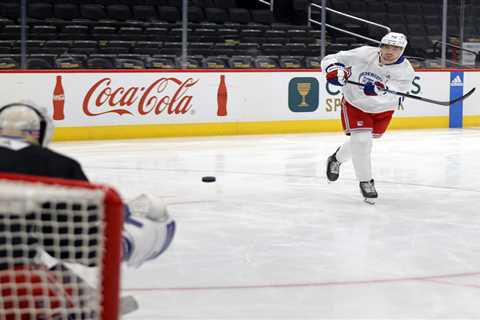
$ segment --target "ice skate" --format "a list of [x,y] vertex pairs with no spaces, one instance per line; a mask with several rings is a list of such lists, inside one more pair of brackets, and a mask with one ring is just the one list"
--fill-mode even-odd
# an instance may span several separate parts
[[335,153],[328,157],[327,162],[326,174],[328,181],[332,182],[337,180],[339,177],[339,170],[341,163],[337,160],[336,155],[336,154],[340,148],[338,148]]
[[379,197],[375,188],[374,180],[372,179],[369,181],[361,181],[359,184],[361,192],[364,198],[364,201],[369,204],[375,204],[375,199]]

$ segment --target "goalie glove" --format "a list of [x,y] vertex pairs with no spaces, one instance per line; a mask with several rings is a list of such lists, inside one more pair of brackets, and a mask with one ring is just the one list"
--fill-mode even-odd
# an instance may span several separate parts
[[166,204],[157,199],[147,195],[141,195],[125,206],[124,230],[122,239],[123,253],[123,259],[128,266],[137,268],[146,262],[155,259],[167,250],[171,244],[176,231],[176,223],[168,214],[166,208]]
[[369,82],[365,83],[363,90],[365,95],[370,96],[372,96],[383,95],[387,93],[383,90],[387,88],[385,86],[382,82],[378,81],[374,81],[376,82]]
[[351,75],[351,67],[344,67],[346,66],[340,63],[335,63],[330,65],[326,68],[326,76],[327,82],[328,82],[336,86],[343,86],[347,83],[346,82]]

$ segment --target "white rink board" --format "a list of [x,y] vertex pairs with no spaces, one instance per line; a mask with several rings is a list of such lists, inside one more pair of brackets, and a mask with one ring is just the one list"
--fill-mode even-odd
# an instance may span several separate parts
[[479,115],[480,113],[480,73],[476,72],[466,72],[464,78],[464,93],[468,92],[472,87],[477,87],[477,91],[469,98],[463,102],[463,114],[468,116]]
[[[185,123],[276,121],[338,119],[340,93],[336,87],[327,89],[323,74],[319,72],[303,71],[227,71],[185,72],[142,71],[130,72],[77,72],[1,73],[3,91],[1,99],[2,104],[27,98],[51,109],[56,75],[61,75],[65,94],[65,119],[56,121],[57,127],[84,127],[115,125],[166,124]],[[417,72],[412,88],[412,93],[418,95],[438,100],[449,100],[449,72]],[[318,83],[318,108],[310,112],[293,112],[289,107],[289,96],[299,93],[288,89],[293,78],[314,78]],[[448,108],[426,103],[408,98],[403,109],[398,110],[395,117],[448,116]],[[228,95],[227,107],[229,115],[221,117],[217,116],[217,91],[220,75],[225,75]],[[480,114],[478,107],[479,99],[475,95],[466,101],[465,114],[472,115]],[[465,92],[471,87],[480,85],[480,78],[476,72],[465,72]],[[169,108],[183,111],[179,113],[169,113],[165,110]],[[155,113],[156,106],[160,112]]]

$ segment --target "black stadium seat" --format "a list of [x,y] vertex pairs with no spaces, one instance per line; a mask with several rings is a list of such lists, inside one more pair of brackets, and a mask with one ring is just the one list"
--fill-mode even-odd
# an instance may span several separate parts
[[284,56],[279,59],[280,68],[287,68],[285,69],[294,68],[304,68],[304,63],[303,65],[302,59],[296,56]]
[[200,7],[194,6],[192,6],[188,8],[188,17],[189,21],[194,22],[200,22],[205,21],[205,14],[202,8]]
[[115,40],[111,40],[113,41],[109,41],[106,43],[101,43],[100,46],[104,45],[104,46],[120,48],[127,48],[129,51],[135,44],[135,42],[133,41]]
[[251,11],[252,21],[260,24],[271,25],[274,21],[273,14],[270,10],[258,9],[254,9],[252,10]]
[[206,56],[210,55],[213,51],[212,52],[213,47],[213,43],[211,42],[190,42],[188,48],[188,50],[189,54],[194,55],[202,55]]
[[181,15],[179,10],[177,7],[169,6],[158,6],[158,17],[160,21],[174,22],[181,21]]
[[132,8],[133,14],[133,18],[138,20],[145,21],[149,21],[158,18],[155,6],[151,5],[134,5]]
[[80,9],[81,15],[84,19],[95,20],[107,19],[107,15],[105,9],[103,5],[95,4],[82,4],[84,5],[80,5]]
[[144,31],[143,28],[136,26],[125,26],[119,28],[118,32],[121,37],[125,39],[146,40],[146,35],[144,35]]
[[244,8],[229,8],[228,11],[230,17],[229,21],[245,24],[247,24],[251,22],[251,16],[249,10],[248,10]]
[[87,40],[87,38],[90,38],[89,33],[88,35],[89,30],[88,26],[82,25],[66,25],[61,31],[58,35],[58,39],[61,40]]
[[70,40],[46,40],[43,46],[45,48],[65,48],[67,49],[71,47],[72,45],[72,41]]
[[212,50],[212,55],[221,56],[231,56],[235,54],[236,53],[236,49],[235,45],[222,43],[216,43]]
[[252,59],[250,56],[232,56],[228,61],[230,68],[239,69],[252,68],[254,67]]
[[306,57],[305,60],[305,64],[306,68],[319,69],[321,68],[321,61],[319,57]]
[[3,69],[14,69],[19,68],[19,64],[15,59],[8,57],[0,56],[0,70]]
[[212,0],[190,0],[191,4],[199,7],[206,8],[215,7],[214,1]]
[[78,5],[71,3],[56,3],[54,6],[53,13],[54,11],[54,15],[57,19],[68,20],[66,21],[80,18],[81,15],[80,12]]
[[31,29],[30,39],[34,39],[49,40],[53,40],[57,39],[57,29],[55,26],[47,25],[34,25]]
[[54,17],[53,9],[51,4],[49,3],[32,3],[28,5],[28,15],[30,18],[41,19],[41,20],[50,18]]
[[33,53],[30,53],[28,57],[28,58],[32,58],[39,59],[46,61],[49,66],[51,66],[51,68],[54,66],[55,62],[56,55],[54,54]]
[[214,6],[218,8],[222,8],[226,9],[229,8],[233,8],[237,7],[237,5],[235,0],[213,0],[214,4]]
[[408,14],[406,15],[405,16],[405,20],[407,24],[407,26],[413,24],[424,24],[424,20],[423,16],[419,15],[412,14]]
[[133,47],[132,50],[133,54],[134,53],[152,56],[159,53],[160,51],[160,47],[164,45],[163,44],[162,42],[150,41],[137,41]]
[[106,8],[107,13],[109,18],[114,20],[125,21],[131,19],[132,19],[132,13],[129,6],[121,4],[111,4],[113,5],[108,5]]
[[204,59],[203,63],[203,67],[212,69],[219,69],[228,68],[228,64],[224,57],[215,57],[211,56]]
[[30,69],[52,69],[53,67],[54,66],[47,61],[47,60],[40,58],[27,58],[27,68]]
[[147,68],[164,69],[172,69],[176,68],[175,60],[174,56],[164,55],[154,55],[153,57],[147,60]]
[[368,9],[366,3],[363,1],[351,1],[350,4],[350,12],[349,12],[351,15],[363,18],[366,17]]
[[205,12],[206,18],[207,20],[215,23],[224,24],[224,23],[229,21],[229,16],[226,10],[227,9],[217,8],[205,8]]
[[287,47],[284,45],[277,43],[263,43],[261,47],[262,54],[266,56],[275,55],[289,55],[289,51]]
[[20,1],[16,1],[15,3],[0,3],[0,9],[2,13],[3,17],[14,20],[18,19],[20,15]]
[[56,58],[55,61],[55,68],[66,69],[76,69],[83,68],[85,67],[84,63],[85,59],[77,58],[79,57],[74,55],[71,55],[67,56],[61,56]]
[[125,69],[144,69],[145,67],[144,61],[139,59],[138,59],[119,58],[115,59],[115,64],[116,68]]
[[410,3],[405,3],[404,6],[404,10],[405,14],[410,15],[408,14],[423,16],[423,10],[420,3],[418,2],[412,2]]
[[372,13],[386,13],[386,10],[385,3],[382,1],[371,0],[366,2],[367,12],[371,14]]
[[403,4],[401,3],[391,1],[387,1],[386,4],[386,9],[388,13],[399,14],[403,15],[405,14]]
[[87,67],[91,69],[110,69],[114,68],[113,58],[112,58],[105,56],[103,57],[97,56],[93,57],[91,57],[87,59],[86,64]]
[[120,39],[120,35],[118,33],[117,35],[117,30],[115,27],[109,26],[94,26],[92,29],[91,34],[94,40],[116,40]]
[[279,64],[278,60],[272,57],[266,56],[258,56],[252,60],[254,60],[254,66],[257,68],[268,69],[279,68]]
[[182,5],[182,1],[174,0],[162,0],[160,1],[162,5],[171,6],[181,7]]

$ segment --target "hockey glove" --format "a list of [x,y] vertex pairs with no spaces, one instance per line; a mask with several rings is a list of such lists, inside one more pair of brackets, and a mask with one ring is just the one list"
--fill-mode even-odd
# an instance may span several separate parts
[[147,261],[155,259],[169,248],[175,235],[176,229],[176,223],[169,215],[167,211],[167,204],[160,199],[149,195],[143,194],[128,202],[124,209],[124,229],[122,235],[123,259],[129,266],[138,267]]
[[386,92],[382,90],[385,89],[385,85],[381,82],[377,81],[373,82],[367,82],[364,86],[364,94],[368,96],[376,96],[382,94],[386,94]]
[[351,74],[351,67],[346,68],[343,64],[335,63],[336,64],[332,64],[326,68],[326,80],[333,85],[338,86],[344,86],[346,83]]

